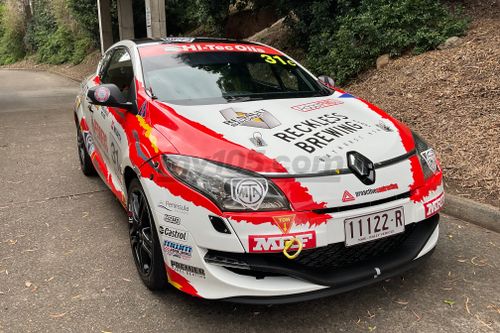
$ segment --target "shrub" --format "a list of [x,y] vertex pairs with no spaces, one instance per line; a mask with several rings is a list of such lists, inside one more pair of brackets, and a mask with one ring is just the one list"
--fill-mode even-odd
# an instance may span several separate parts
[[[71,15],[71,4],[76,4],[70,0],[32,0],[33,12],[33,16],[29,22],[26,34],[24,38],[28,50],[36,55],[36,60],[43,63],[58,64],[69,62],[76,64],[81,62],[88,53],[94,48],[96,43],[92,38],[90,31],[92,28],[87,26],[88,29],[83,29],[80,24],[76,23],[72,17],[79,17],[78,22],[86,22],[84,18],[91,14],[84,12]],[[83,0],[80,4],[83,8],[87,1]],[[97,23],[97,11],[95,14]]]
[[93,41],[93,46],[97,47],[99,42],[99,24],[98,19],[97,0],[67,0],[68,6],[73,16],[80,26],[88,36],[86,39],[87,43],[89,40]]
[[333,75],[338,83],[344,83],[362,71],[372,66],[379,55],[388,53],[394,56],[409,51],[420,53],[434,48],[450,36],[462,35],[467,27],[467,20],[457,14],[451,13],[448,8],[438,1],[430,0],[337,0],[314,0],[298,2],[288,1],[290,8],[299,17],[299,22],[291,26],[294,30],[300,43],[306,44],[307,54],[306,64],[315,72]]
[[63,63],[68,62],[72,59],[74,40],[73,36],[69,30],[63,26],[61,26],[53,33],[49,34],[43,44],[39,45],[37,52],[37,60],[40,62],[52,64],[59,64]]
[[44,45],[46,44],[51,35],[57,31],[57,23],[50,6],[49,0],[33,0],[32,3],[33,14],[31,19],[28,23],[27,31],[24,39],[28,50],[31,52],[35,52]]
[[11,3],[3,4],[5,3],[0,3],[0,65],[13,63],[21,59],[25,56],[25,51],[23,42],[24,30],[24,16],[22,11]]

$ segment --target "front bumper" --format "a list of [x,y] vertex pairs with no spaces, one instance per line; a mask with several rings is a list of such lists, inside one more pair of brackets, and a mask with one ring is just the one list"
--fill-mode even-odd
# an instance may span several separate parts
[[407,229],[404,233],[359,245],[351,247],[345,247],[343,243],[337,243],[324,247],[304,251],[296,260],[288,260],[280,253],[258,254],[236,253],[213,251],[208,251],[204,258],[206,263],[219,265],[242,275],[251,275],[261,279],[267,276],[288,276],[315,284],[337,288],[364,280],[371,280],[378,277],[384,272],[391,272],[413,261],[424,247],[438,226],[439,216],[436,215],[424,221],[407,225]]
[[[427,217],[426,202],[442,194],[442,188],[430,193],[423,202],[415,202],[408,198],[403,198],[366,207],[356,208],[355,213],[361,215],[401,206],[405,209],[406,230],[412,230],[410,235],[389,251],[382,251],[382,256],[357,258],[351,253],[340,252],[340,255],[332,256],[330,251],[344,247],[344,239],[343,220],[354,215],[352,211],[335,212],[325,223],[315,223],[307,217],[323,217],[328,214],[301,212],[290,212],[297,215],[295,222],[312,221],[313,227],[308,224],[296,223],[292,232],[302,232],[312,230],[316,235],[316,246],[309,249],[305,249],[295,261],[285,259],[281,253],[251,253],[248,249],[248,242],[250,235],[257,234],[263,235],[276,233],[277,227],[271,223],[272,219],[267,213],[246,214],[250,217],[235,222],[233,215],[225,220],[230,233],[221,233],[211,226],[208,217],[215,214],[200,206],[188,204],[179,208],[180,198],[171,194],[148,179],[143,179],[148,199],[154,206],[155,221],[161,226],[186,233],[186,237],[177,240],[157,232],[162,243],[167,240],[189,249],[189,253],[180,254],[164,246],[164,256],[170,283],[179,289],[192,295],[208,299],[226,299],[232,301],[258,303],[274,303],[291,302],[315,298],[343,292],[376,282],[400,273],[412,267],[435,247],[439,235],[438,215]],[[334,262],[342,261],[341,265],[330,267],[310,267],[301,260],[312,257],[306,254],[310,251],[322,254],[322,258],[335,257]],[[356,260],[345,262],[352,254]],[[373,249],[373,253],[381,254],[380,249]],[[172,221],[174,215],[178,220]],[[371,241],[367,246],[375,244]],[[356,246],[351,249],[360,249]]]
[[[312,268],[300,263],[295,263],[274,255],[225,253],[217,251],[207,251],[204,256],[205,266],[211,274],[211,281],[214,289],[230,295],[225,297],[213,297],[232,302],[258,304],[277,304],[303,301],[338,294],[372,284],[400,274],[416,266],[424,259],[431,255],[437,243],[439,232],[439,215],[435,215],[425,220],[414,224],[410,233],[398,244],[381,255],[367,256],[362,260],[352,262],[343,267],[336,266],[331,269],[325,268]],[[240,269],[235,269],[235,262],[239,265]],[[245,264],[248,270],[241,269]],[[224,267],[224,263],[233,263]]]

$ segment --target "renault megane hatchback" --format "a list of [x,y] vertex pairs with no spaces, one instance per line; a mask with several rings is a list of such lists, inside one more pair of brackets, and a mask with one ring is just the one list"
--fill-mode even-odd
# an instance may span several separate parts
[[97,172],[128,212],[132,253],[139,274],[146,286],[154,291],[170,284],[187,294],[208,299],[227,299],[240,302],[271,303],[300,301],[347,291],[402,273],[430,255],[438,239],[438,213],[444,202],[442,172],[433,149],[410,129],[375,106],[335,87],[332,79],[323,75],[318,78],[284,53],[263,44],[223,39],[191,38],[170,38],[160,40],[120,41],[106,52],[95,73],[83,82],[74,110],[81,167],[85,176]]

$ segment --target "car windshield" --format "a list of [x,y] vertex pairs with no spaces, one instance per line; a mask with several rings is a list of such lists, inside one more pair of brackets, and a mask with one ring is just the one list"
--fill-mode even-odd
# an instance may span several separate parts
[[283,55],[247,52],[195,52],[193,53],[183,53],[165,54],[143,57],[142,61],[146,85],[159,100],[173,104],[192,105],[215,104],[268,99],[309,97],[330,95],[332,92],[317,82],[308,74],[290,59]]

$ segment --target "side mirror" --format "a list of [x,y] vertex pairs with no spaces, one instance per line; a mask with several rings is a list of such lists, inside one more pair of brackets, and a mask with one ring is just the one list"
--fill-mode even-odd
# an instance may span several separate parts
[[329,76],[323,75],[322,75],[318,77],[319,82],[328,88],[333,89],[334,89],[335,85],[335,83],[334,79]]
[[105,106],[121,108],[127,110],[132,111],[134,107],[133,103],[127,101],[118,87],[114,84],[103,84],[90,88],[87,93],[87,96],[91,104]]

